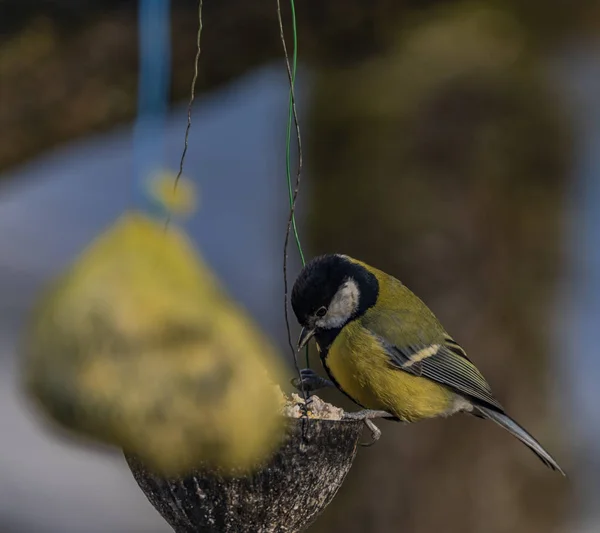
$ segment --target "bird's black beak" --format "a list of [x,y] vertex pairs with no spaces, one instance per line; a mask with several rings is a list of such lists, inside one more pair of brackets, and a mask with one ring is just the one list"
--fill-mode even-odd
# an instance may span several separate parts
[[300,351],[309,341],[315,334],[315,329],[302,328],[298,341],[297,346],[297,350]]

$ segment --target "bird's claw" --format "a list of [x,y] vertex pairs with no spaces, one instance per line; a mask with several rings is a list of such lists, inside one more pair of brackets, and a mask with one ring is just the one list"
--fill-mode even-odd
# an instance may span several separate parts
[[376,443],[380,439],[381,435],[381,430],[369,419],[364,419],[364,423],[371,432],[371,436],[372,438],[371,442],[365,443],[360,443],[361,446],[365,447],[369,447]]
[[360,443],[361,446],[366,447],[372,446],[376,442],[378,441],[381,436],[381,430],[371,421],[376,418],[395,418],[391,414],[386,411],[378,410],[367,410],[369,409],[356,412],[344,413],[344,419],[351,420],[362,420],[371,433],[372,441],[368,443]]
[[318,390],[335,386],[332,382],[318,375],[316,372],[309,368],[300,370],[300,378],[293,378],[290,382],[297,390],[311,393]]

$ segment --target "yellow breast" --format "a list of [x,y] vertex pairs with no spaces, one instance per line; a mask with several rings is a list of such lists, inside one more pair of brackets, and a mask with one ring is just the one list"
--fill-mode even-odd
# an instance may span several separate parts
[[392,368],[389,364],[389,358],[382,346],[372,334],[356,321],[345,326],[330,348],[325,362],[330,372],[345,393],[362,406],[369,409],[386,410],[404,421],[410,422],[443,415],[452,410],[455,394],[445,387],[425,378],[414,376],[404,371]]

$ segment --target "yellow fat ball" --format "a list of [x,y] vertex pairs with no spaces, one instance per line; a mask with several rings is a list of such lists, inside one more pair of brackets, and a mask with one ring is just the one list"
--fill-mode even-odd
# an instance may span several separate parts
[[178,475],[201,464],[249,470],[276,449],[284,426],[280,411],[281,394],[273,384],[285,379],[282,362],[268,340],[257,329],[243,310],[230,300],[180,229],[134,213],[124,215],[89,247],[72,267],[56,281],[36,308],[23,343],[25,388],[51,419],[75,433],[122,448],[162,474]]

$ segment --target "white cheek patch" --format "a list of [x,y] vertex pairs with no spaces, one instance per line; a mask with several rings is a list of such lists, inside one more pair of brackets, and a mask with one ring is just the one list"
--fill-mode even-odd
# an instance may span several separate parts
[[319,328],[330,329],[340,327],[344,325],[357,309],[359,304],[360,291],[356,283],[353,279],[349,279],[342,285],[333,298],[328,308],[327,314],[316,323]]

